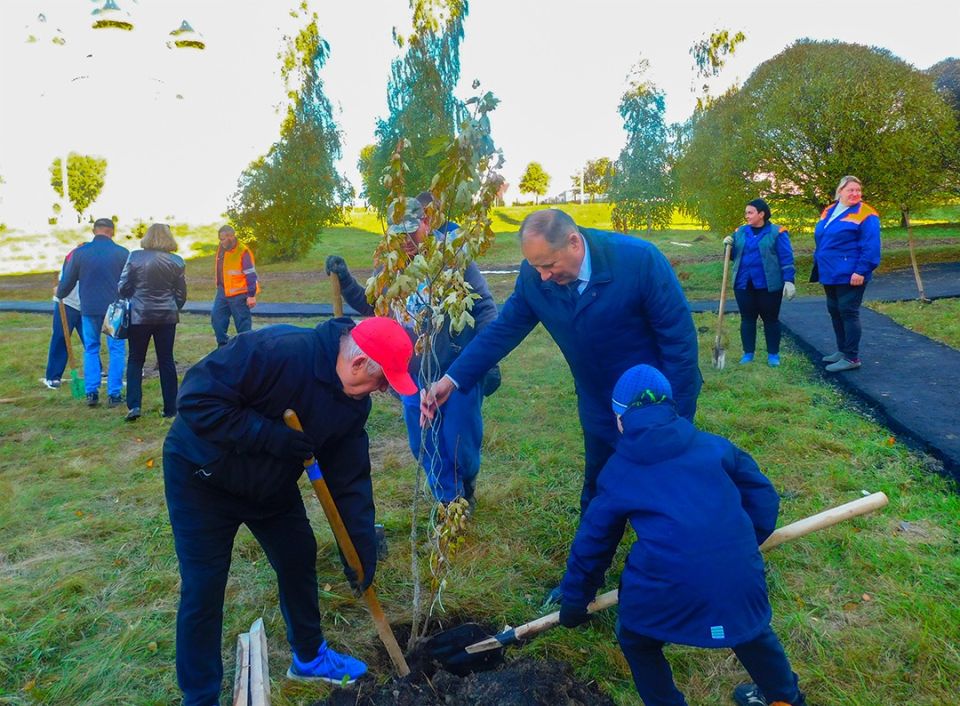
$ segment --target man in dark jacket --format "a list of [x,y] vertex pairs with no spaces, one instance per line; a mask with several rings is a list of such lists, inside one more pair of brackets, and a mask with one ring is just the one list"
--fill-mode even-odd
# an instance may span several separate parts
[[[178,400],[178,414],[165,441],[163,449],[165,492],[181,575],[181,595],[177,618],[177,675],[186,706],[216,705],[222,682],[221,640],[224,596],[234,537],[241,523],[246,524],[261,545],[277,575],[280,605],[294,657],[288,677],[332,682],[351,681],[367,671],[363,662],[334,651],[324,639],[318,606],[315,538],[308,522],[297,481],[307,457],[315,455],[362,563],[364,584],[356,586],[356,576],[345,566],[345,573],[359,591],[372,583],[377,561],[368,439],[364,426],[371,407],[369,393],[391,387],[406,395],[417,390],[407,371],[413,344],[393,319],[370,318],[355,327],[349,319],[334,319],[311,330],[278,324],[239,337],[208,355],[185,374]],[[293,431],[281,419],[288,407],[298,414],[305,432]]]
[[[485,391],[482,384],[453,392],[444,408],[443,417],[424,436],[421,432],[419,394],[404,396],[402,400],[410,447],[415,459],[422,458],[426,479],[437,502],[448,503],[461,497],[466,499],[473,509],[476,480],[479,471],[483,428],[481,406]],[[477,333],[496,318],[497,308],[486,281],[476,263],[470,262],[464,272],[464,278],[478,296],[471,311],[475,324],[455,335],[451,332],[449,319],[434,338],[433,349],[439,374],[444,374],[460,352]],[[430,220],[423,205],[432,203],[432,195],[427,193],[406,200],[403,220],[389,226],[390,232],[408,235],[404,247],[410,257],[414,257],[426,237],[444,238],[458,229],[456,224],[447,222],[430,234]],[[351,274],[342,256],[330,255],[326,262],[326,271],[339,277],[342,294],[347,303],[362,315],[373,315],[374,309],[367,299],[365,289]],[[412,294],[407,303],[408,317],[402,322],[411,338],[415,339],[413,319],[424,305],[419,294]],[[411,367],[411,374],[419,380],[422,362],[418,355]]]
[[675,685],[662,649],[665,642],[712,648],[731,647],[756,684],[738,686],[733,696],[740,706],[803,706],[806,702],[780,642],[770,626],[771,614],[759,545],[774,531],[780,498],[751,456],[721,437],[699,431],[676,412],[669,381],[654,367],[639,364],[625,372],[614,389],[611,406],[622,434],[616,450],[599,475],[597,493],[582,518],[567,561],[567,571],[562,583],[561,624],[572,628],[588,620],[587,607],[599,589],[629,521],[637,536],[620,577],[618,641],[630,666],[638,693],[646,706],[685,706],[686,701]]
[[[88,243],[78,248],[68,262],[56,292],[58,298],[65,298],[79,281],[84,349],[84,378],[87,406],[96,406],[99,402],[101,329],[108,306],[118,299],[118,282],[129,253],[127,249],[113,242],[114,224],[111,219],[102,218],[95,221],[93,229],[94,238]],[[122,403],[122,388],[125,359],[125,341],[107,335],[107,344],[109,356],[107,387],[109,406],[116,406]]]
[[668,260],[653,245],[638,238],[578,227],[568,215],[553,208],[529,214],[520,227],[521,249],[525,258],[512,295],[500,310],[499,316],[474,338],[440,380],[423,396],[422,413],[430,419],[437,404],[443,404],[454,388],[470,389],[483,374],[511,351],[541,322],[561,349],[573,373],[585,446],[585,477],[580,501],[583,513],[595,492],[596,475],[614,450],[617,434],[614,416],[609,410],[609,398],[617,378],[632,365],[646,363],[660,367],[677,392],[676,399],[681,415],[692,421],[701,384],[697,336],[686,299]]

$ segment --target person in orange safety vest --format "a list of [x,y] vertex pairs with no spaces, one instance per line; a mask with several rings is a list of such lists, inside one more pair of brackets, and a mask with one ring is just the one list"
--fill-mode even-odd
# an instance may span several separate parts
[[255,267],[253,254],[246,246],[239,244],[235,231],[231,226],[225,225],[218,230],[219,244],[215,265],[216,284],[217,290],[211,313],[211,323],[214,330],[218,346],[225,346],[229,340],[227,332],[232,315],[237,334],[252,330],[251,310],[256,306],[256,297],[261,289]]

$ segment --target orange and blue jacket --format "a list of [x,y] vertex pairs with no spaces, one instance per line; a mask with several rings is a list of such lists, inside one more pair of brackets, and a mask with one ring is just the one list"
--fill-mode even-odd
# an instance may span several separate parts
[[828,220],[840,202],[834,202],[823,211],[815,229],[815,246],[814,258],[820,282],[827,285],[849,284],[850,276],[854,273],[862,275],[866,282],[870,280],[874,269],[880,264],[881,250],[880,221],[878,212],[863,201],[852,207],[827,225]]
[[215,266],[216,270],[216,284],[218,289],[222,288],[225,296],[229,297],[243,295],[249,297],[255,297],[261,289],[255,267],[254,257],[251,251],[245,246],[239,244],[231,250],[224,250],[222,246],[218,250]]

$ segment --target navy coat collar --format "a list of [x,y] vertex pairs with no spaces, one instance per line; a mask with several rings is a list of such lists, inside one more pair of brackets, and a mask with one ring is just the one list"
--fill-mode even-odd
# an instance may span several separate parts
[[[613,281],[612,270],[610,263],[612,254],[610,246],[602,232],[578,227],[579,232],[590,252],[592,272],[588,283],[578,299],[574,315],[577,315],[597,298],[602,291],[602,287]],[[566,297],[566,285],[561,286],[551,281],[540,280],[540,287],[555,296]]]

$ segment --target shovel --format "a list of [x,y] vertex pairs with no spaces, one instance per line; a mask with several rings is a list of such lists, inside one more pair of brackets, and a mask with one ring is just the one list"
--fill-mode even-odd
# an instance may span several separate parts
[[[304,462],[304,467],[335,536],[340,549],[349,566],[356,574],[358,583],[362,583],[364,578],[363,568],[351,538],[344,524],[317,462],[312,456]],[[410,674],[410,670],[371,584],[363,594],[379,636],[385,647],[400,677]],[[288,408],[283,415],[285,423],[291,428],[302,432],[302,427],[296,413]]]
[[76,368],[72,346],[72,340],[69,331],[68,321],[64,303],[61,301],[58,302],[59,313],[63,331],[65,343],[67,349],[71,380],[70,388],[73,399],[83,399],[85,395],[85,389],[80,380]]
[[335,318],[339,318],[343,317],[343,303],[341,291],[341,286],[339,278],[336,274],[330,275],[330,279],[332,290],[332,298],[333,314]]
[[722,341],[722,326],[730,260],[731,254],[731,246],[726,244],[724,252],[722,283],[719,304],[719,311],[716,336],[712,353],[713,357],[713,366],[721,371],[725,365],[725,351]]
[[[448,637],[445,633],[439,633],[430,639],[438,641],[429,653],[445,668],[457,674],[472,670],[480,670],[491,661],[490,655],[499,653],[502,648],[543,632],[559,624],[559,610],[515,628],[509,628],[492,637],[472,643],[462,642],[462,651],[456,652],[453,644],[458,635],[453,632],[458,630],[463,635],[467,635],[466,624],[447,632],[454,633]],[[760,548],[764,551],[790,540],[807,535],[817,530],[832,526],[844,520],[869,513],[888,504],[888,497],[883,492],[877,492],[784,526],[770,535]],[[618,604],[618,590],[613,590],[598,596],[587,608],[590,614]]]

